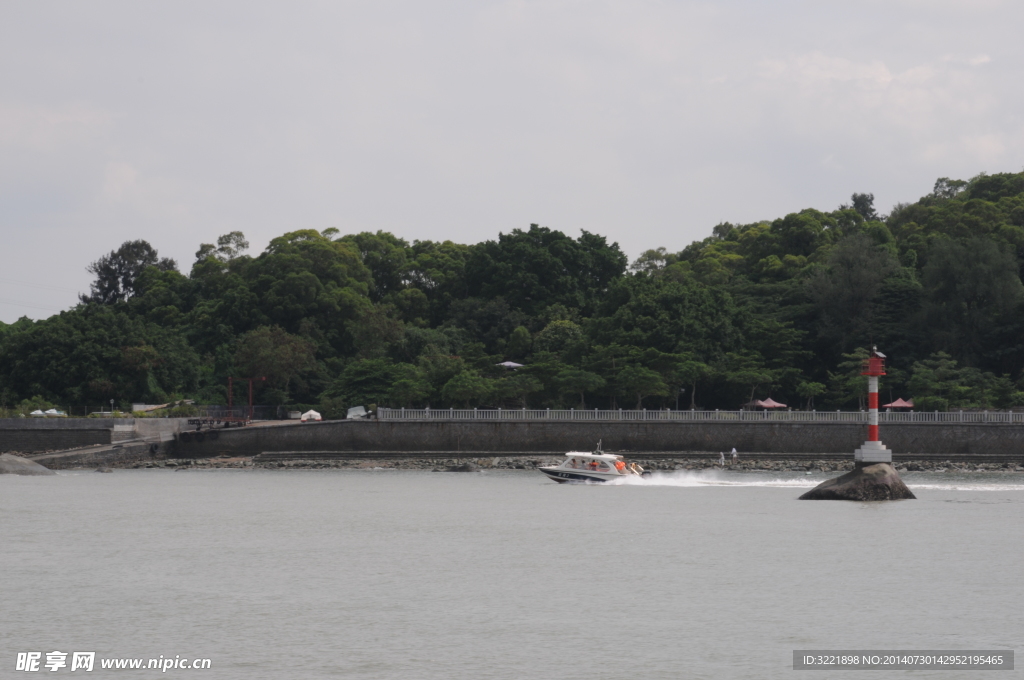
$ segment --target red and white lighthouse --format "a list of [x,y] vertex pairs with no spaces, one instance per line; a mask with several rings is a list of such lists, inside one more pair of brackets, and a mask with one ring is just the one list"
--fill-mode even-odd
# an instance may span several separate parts
[[878,377],[885,375],[884,366],[885,355],[877,351],[877,347],[873,347],[869,358],[866,360],[862,374],[868,377],[868,405],[869,411],[868,438],[860,449],[855,452],[855,462],[867,464],[880,463],[892,463],[891,451],[880,443],[878,435]]

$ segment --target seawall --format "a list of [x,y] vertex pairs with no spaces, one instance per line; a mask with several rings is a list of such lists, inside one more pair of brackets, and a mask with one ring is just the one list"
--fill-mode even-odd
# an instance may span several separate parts
[[0,452],[32,453],[63,450],[128,441],[136,439],[150,439],[173,438],[186,426],[186,418],[5,418],[0,420]]
[[[799,423],[557,422],[401,422],[368,420],[271,425],[225,430],[215,439],[207,438],[202,441],[178,442],[175,456],[200,458],[221,455],[252,455],[264,452],[404,452],[456,454],[460,452],[521,453],[560,453],[571,450],[592,450],[600,439],[606,451],[629,452],[653,452],[728,451],[734,447],[742,453],[851,454],[865,440],[865,426],[858,424],[828,423],[816,424]],[[960,424],[926,423],[885,425],[881,430],[881,439],[894,453],[970,456],[1024,456],[1024,424]]]

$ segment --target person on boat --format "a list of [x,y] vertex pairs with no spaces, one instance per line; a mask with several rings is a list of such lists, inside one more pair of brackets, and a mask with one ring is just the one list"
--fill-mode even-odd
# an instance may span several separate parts
[[569,463],[569,467],[573,468],[577,468],[577,462],[575,458],[572,458]]
[[626,466],[624,462],[620,460],[616,460],[614,464],[616,471],[620,474],[625,474],[624,470]]
[[596,460],[592,460],[589,465],[589,466],[592,471],[596,471],[598,468],[598,463]]

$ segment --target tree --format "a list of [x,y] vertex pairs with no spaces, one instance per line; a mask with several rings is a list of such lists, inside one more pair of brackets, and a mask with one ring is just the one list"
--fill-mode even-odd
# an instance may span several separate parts
[[516,229],[508,234],[500,234],[497,241],[486,241],[472,247],[471,255],[466,265],[466,279],[471,296],[485,298],[504,297],[512,307],[534,314],[555,303],[578,309],[590,309],[612,281],[623,273],[628,260],[616,244],[608,244],[606,238],[583,231],[579,239],[573,239],[558,231],[532,224],[528,231]]
[[642,409],[642,401],[645,396],[664,396],[668,394],[668,388],[658,373],[642,366],[632,365],[625,368],[618,374],[618,385],[624,392],[637,395],[637,410]]
[[95,261],[87,267],[87,271],[95,276],[88,295],[80,295],[80,300],[84,303],[110,304],[131,298],[136,292],[136,283],[143,271],[150,266],[165,271],[176,270],[177,266],[173,259],[159,257],[157,251],[145,240],[125,241],[120,247]]
[[888,250],[878,246],[870,236],[860,233],[849,236],[838,243],[829,256],[826,266],[819,269],[806,280],[805,289],[814,306],[818,322],[818,336],[829,346],[840,352],[847,351],[857,344],[864,344],[873,340],[872,334],[877,331],[876,320],[880,292],[884,281],[901,269],[899,263]]
[[800,383],[797,388],[797,394],[805,400],[805,410],[813,409],[815,397],[819,396],[826,391],[826,385],[816,382],[806,381]]
[[396,293],[405,287],[408,274],[408,242],[382,230],[375,233],[365,232],[341,237],[340,241],[351,244],[357,249],[363,262],[371,272],[374,286],[371,290],[371,299],[377,302],[384,300],[389,294]]
[[222,262],[226,262],[239,256],[250,247],[242,231],[233,231],[218,237],[216,247],[212,244],[202,244],[196,254],[196,260],[201,261],[207,258],[212,257]]
[[235,366],[240,373],[239,378],[265,377],[269,387],[280,389],[287,398],[291,383],[298,375],[313,368],[315,360],[315,348],[308,340],[288,333],[278,326],[262,326],[241,336],[234,357]]
[[477,403],[486,397],[493,389],[492,381],[485,379],[474,370],[464,370],[450,379],[444,386],[442,390],[442,395],[445,400],[454,403],[461,403],[468,409],[472,403]]
[[534,376],[515,370],[512,374],[500,379],[495,382],[494,393],[499,397],[516,399],[526,409],[528,395],[544,390],[543,384]]
[[726,354],[719,368],[727,382],[751,387],[748,402],[753,401],[758,386],[772,381],[774,377],[773,372],[765,366],[763,359],[760,355],[749,353],[735,353],[731,352]]
[[536,351],[548,351],[558,353],[563,351],[573,343],[579,341],[582,337],[582,332],[578,325],[568,320],[554,320],[538,333],[534,341],[534,347]]
[[417,406],[425,402],[429,397],[432,391],[432,387],[417,367],[410,364],[399,364],[394,369],[391,376],[392,386],[388,394],[388,402],[394,407]]
[[393,407],[410,406],[422,403],[431,393],[432,389],[422,370],[418,367],[407,363],[395,363],[385,358],[373,358],[356,360],[348,364],[320,395],[321,400],[334,400],[347,407],[352,406],[390,403]]
[[606,385],[606,380],[599,375],[588,371],[572,368],[568,368],[558,373],[554,379],[554,383],[559,392],[563,394],[578,394],[580,398],[579,407],[585,409],[585,393],[593,392],[602,388]]
[[1024,299],[1024,287],[1021,283],[1015,256],[990,240],[976,237],[962,242],[950,239],[938,239],[928,252],[927,261],[922,273],[926,299],[925,315],[938,349],[962,357],[967,364],[978,365],[984,355],[988,339],[1002,318],[1012,314]]
[[[712,371],[711,367],[702,362],[691,359],[687,359],[676,364],[673,368],[673,373],[677,378],[681,385],[688,385],[690,388],[690,409],[696,409],[696,391],[698,382],[710,375]],[[678,395],[676,407],[678,410]]]
[[870,355],[867,349],[858,346],[853,352],[841,354],[845,361],[839,363],[837,373],[829,372],[829,384],[835,400],[840,403],[849,403],[856,399],[858,410],[864,410],[867,396],[867,378],[863,376],[864,365]]
[[528,329],[522,326],[518,326],[513,331],[509,337],[505,347],[505,355],[511,359],[521,359],[529,353],[533,342],[532,337]]

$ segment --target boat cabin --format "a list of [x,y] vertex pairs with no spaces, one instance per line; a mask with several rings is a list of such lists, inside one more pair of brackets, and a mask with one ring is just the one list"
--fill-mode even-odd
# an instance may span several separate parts
[[582,452],[567,452],[565,460],[560,467],[567,469],[614,474],[629,474],[627,466],[621,456],[606,453]]

